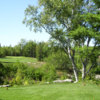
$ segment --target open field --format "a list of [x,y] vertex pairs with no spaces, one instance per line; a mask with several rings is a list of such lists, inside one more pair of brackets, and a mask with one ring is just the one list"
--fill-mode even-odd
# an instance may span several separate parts
[[45,65],[45,62],[41,62],[39,61],[35,58],[30,57],[18,56],[7,56],[3,58],[0,58],[0,62],[5,63],[14,63],[19,62],[27,64],[28,66],[41,67],[44,63]]
[[88,84],[84,85],[83,83],[79,83],[75,84],[73,83],[67,84],[63,83],[65,84],[50,84],[40,85],[26,86],[22,86],[10,87],[7,91],[6,88],[0,88],[0,100],[100,100],[100,86],[98,86],[94,84]]
[[29,62],[33,63],[37,62],[37,59],[35,58],[29,57],[17,56],[7,56],[3,58],[0,58],[0,62],[10,62],[8,63],[12,62],[10,63],[17,62],[24,62],[22,63],[26,62],[28,63]]

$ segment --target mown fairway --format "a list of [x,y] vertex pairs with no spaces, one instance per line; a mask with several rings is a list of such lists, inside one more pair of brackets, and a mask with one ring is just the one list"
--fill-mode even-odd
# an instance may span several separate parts
[[91,84],[87,84],[84,86],[85,85],[81,83],[75,84],[71,83],[73,84],[56,84],[40,85],[26,86],[10,87],[7,91],[6,88],[0,88],[0,100],[100,100],[100,86],[95,85]]
[[27,62],[31,62],[32,63],[37,62],[37,59],[30,57],[17,56],[7,56],[3,58],[0,58],[0,62],[10,62],[8,63],[12,62],[10,63],[17,62],[24,62],[22,63]]

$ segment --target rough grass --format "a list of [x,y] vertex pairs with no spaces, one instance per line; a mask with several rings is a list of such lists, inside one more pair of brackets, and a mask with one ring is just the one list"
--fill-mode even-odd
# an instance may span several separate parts
[[52,84],[38,85],[28,86],[24,86],[10,87],[7,91],[6,88],[0,88],[0,100],[100,100],[100,86],[94,85],[96,84],[86,84],[84,85],[83,83],[79,83],[75,84],[74,83],[70,84]]
[[10,63],[11,61],[11,63],[16,62],[21,62],[25,63],[23,62],[31,63],[29,62],[33,63],[38,61],[37,60],[36,58],[29,57],[17,56],[7,56],[3,58],[0,58],[0,62],[4,62],[2,63],[6,62]]

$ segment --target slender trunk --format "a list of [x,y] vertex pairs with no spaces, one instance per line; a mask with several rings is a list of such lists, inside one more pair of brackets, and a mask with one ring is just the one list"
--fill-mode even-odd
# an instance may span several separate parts
[[86,67],[83,63],[82,66],[83,64],[82,73],[82,80],[84,80],[86,76]]
[[75,77],[75,82],[78,82],[78,75],[75,62],[74,63],[74,59],[71,59],[73,68],[73,70]]
[[78,75],[76,65],[74,59],[74,57],[72,57],[70,48],[68,48],[68,54],[71,61],[72,62],[73,70],[75,78],[75,82],[78,82]]
[[82,69],[82,80],[84,80],[86,76],[86,70],[87,62],[87,58],[83,61],[81,57]]
[[85,73],[88,74],[95,65],[96,64],[92,64],[88,71]]

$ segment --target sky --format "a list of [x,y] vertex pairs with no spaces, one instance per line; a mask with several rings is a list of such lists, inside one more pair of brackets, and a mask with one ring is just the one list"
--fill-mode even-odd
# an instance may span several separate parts
[[22,39],[31,40],[38,42],[43,41],[48,41],[50,37],[49,34],[45,33],[47,32],[38,33],[40,32],[36,33],[34,32],[29,30],[29,28],[24,24],[22,22],[24,18],[24,11],[28,6],[29,5],[35,5],[39,4],[37,2],[37,0],[0,0],[0,42],[3,47],[4,45],[7,46],[11,45],[12,46],[17,45],[20,41]]

